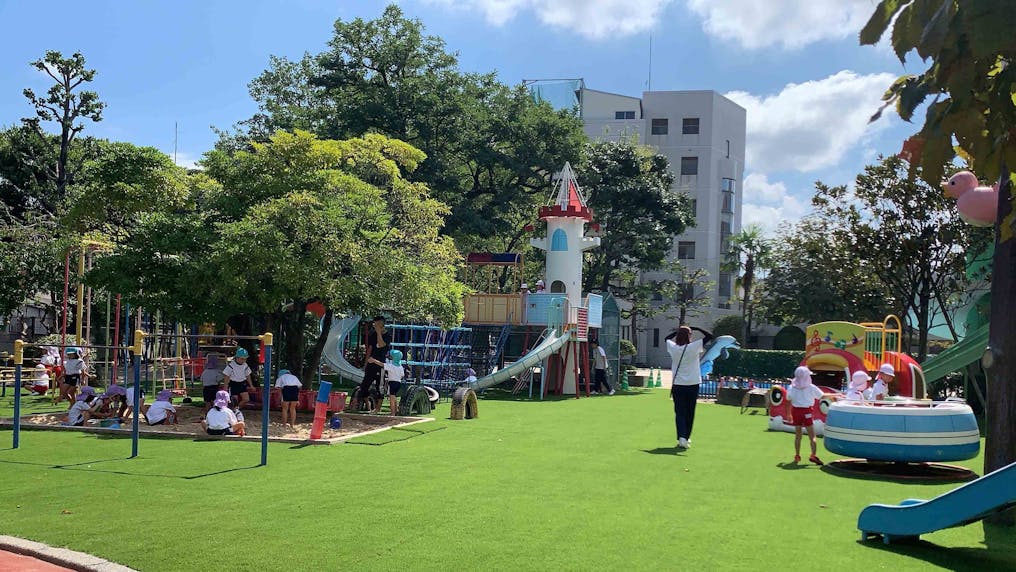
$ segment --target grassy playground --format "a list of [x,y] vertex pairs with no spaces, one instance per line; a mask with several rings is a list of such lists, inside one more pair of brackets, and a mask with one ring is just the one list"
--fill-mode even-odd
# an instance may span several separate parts
[[[440,404],[436,422],[374,435],[336,446],[271,445],[268,468],[257,468],[258,444],[156,439],[141,442],[141,458],[128,461],[129,440],[68,433],[24,432],[21,451],[10,450],[10,431],[0,432],[4,496],[0,502],[1,532],[90,552],[141,570],[201,569],[214,560],[217,570],[259,570],[268,562],[290,570],[339,569],[757,569],[804,565],[822,569],[1016,569],[1016,531],[985,530],[980,524],[930,534],[920,545],[887,549],[877,542],[861,545],[855,526],[858,510],[870,503],[936,496],[956,485],[910,485],[836,477],[813,466],[786,466],[792,455],[792,435],[765,432],[765,417],[740,413],[733,407],[700,404],[692,450],[675,451],[670,404],[663,390],[604,398],[533,402],[481,399],[479,420],[448,422],[448,403]],[[811,547],[812,556],[802,560],[801,547]],[[981,459],[969,463],[980,472]]]

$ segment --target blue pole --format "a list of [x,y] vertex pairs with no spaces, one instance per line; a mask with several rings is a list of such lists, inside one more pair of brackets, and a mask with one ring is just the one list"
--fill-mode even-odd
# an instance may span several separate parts
[[270,382],[272,359],[272,345],[266,343],[264,347],[265,352],[264,361],[264,379],[262,389],[262,421],[261,466],[265,466],[267,462],[269,427],[269,402]]
[[20,440],[20,423],[21,401],[21,389],[22,367],[21,363],[15,363],[15,374],[14,379],[15,383],[14,390],[14,413],[13,436],[13,449],[18,449]]
[[141,359],[139,355],[134,355],[134,383],[133,406],[132,437],[132,451],[131,458],[136,458],[138,454],[140,411],[140,396],[141,392],[140,381],[140,365]]

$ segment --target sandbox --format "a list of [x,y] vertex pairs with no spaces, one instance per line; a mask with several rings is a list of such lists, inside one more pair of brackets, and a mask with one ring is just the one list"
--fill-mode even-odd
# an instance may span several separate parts
[[[341,429],[332,429],[326,425],[321,438],[315,440],[309,439],[313,413],[298,413],[296,427],[282,426],[279,412],[271,412],[269,428],[269,441],[278,442],[322,444],[338,443],[352,438],[382,431],[395,427],[402,427],[433,420],[429,418],[401,416],[341,413],[337,414],[342,420]],[[261,441],[262,415],[260,410],[244,410],[247,436],[243,437],[229,436],[210,436],[201,428],[200,421],[203,417],[203,408],[185,405],[177,407],[179,424],[149,426],[142,419],[139,430],[143,437],[163,437],[174,438]],[[130,419],[118,429],[101,427],[96,419],[83,427],[72,427],[60,425],[65,413],[41,413],[21,417],[21,429],[48,430],[130,435],[131,425]],[[12,427],[12,418],[0,419],[0,427]]]

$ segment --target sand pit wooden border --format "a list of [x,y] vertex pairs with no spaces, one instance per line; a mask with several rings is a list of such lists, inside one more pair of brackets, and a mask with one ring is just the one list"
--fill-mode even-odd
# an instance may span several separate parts
[[[389,430],[434,421],[434,418],[395,416],[396,423],[327,439],[311,439],[276,437],[269,437],[268,442],[296,444],[329,445],[341,443],[348,440]],[[21,428],[25,430],[54,431],[61,431],[120,436],[130,438],[130,428],[117,429],[100,427],[77,427],[36,423],[31,422],[32,417],[52,414],[35,414],[21,417]],[[249,434],[243,437],[229,436],[216,436],[199,433],[162,432],[157,430],[141,432],[141,439],[161,438],[201,441],[223,440],[228,441],[261,442],[261,436]],[[379,424],[394,420],[389,416],[378,416],[342,413],[342,417],[358,420],[368,424]],[[0,419],[0,428],[13,428],[13,419]]]

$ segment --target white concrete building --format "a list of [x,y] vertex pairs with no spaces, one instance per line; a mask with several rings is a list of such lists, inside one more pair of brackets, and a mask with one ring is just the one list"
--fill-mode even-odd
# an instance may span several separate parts
[[[669,158],[675,178],[674,190],[687,193],[694,201],[696,226],[674,239],[672,255],[688,268],[705,268],[714,284],[709,309],[701,315],[689,318],[689,324],[709,329],[722,316],[739,312],[733,276],[719,271],[728,237],[740,230],[746,131],[746,110],[715,91],[645,91],[640,98],[597,91],[582,86],[577,91],[578,103],[586,134],[594,140],[636,136],[639,142],[650,145]],[[622,336],[632,340],[638,349],[637,361],[659,367],[668,367],[671,361],[665,350],[664,337],[675,328],[677,316],[673,314],[640,321],[639,332],[622,331]],[[647,281],[674,277],[646,272],[642,279]]]

